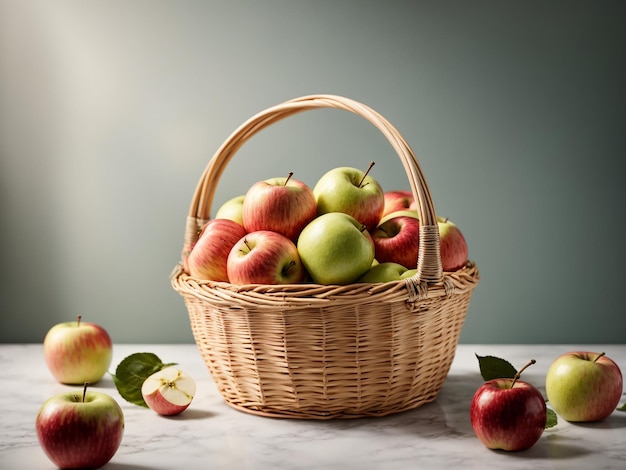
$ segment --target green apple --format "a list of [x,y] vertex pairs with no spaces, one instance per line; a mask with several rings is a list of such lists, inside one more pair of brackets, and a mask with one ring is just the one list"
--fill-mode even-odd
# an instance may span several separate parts
[[373,165],[372,162],[366,172],[355,168],[347,167],[340,167],[330,170],[319,179],[313,190],[317,203],[318,215],[334,212],[342,212],[352,216],[362,224],[371,232],[378,224],[382,216],[384,208],[384,193],[379,183],[368,173]]
[[417,268],[413,268],[407,270],[400,275],[401,279],[406,279],[412,277],[417,274]]
[[402,276],[407,270],[407,268],[397,263],[389,262],[384,262],[372,266],[368,271],[359,278],[356,282],[363,283],[381,283],[400,280]]
[[244,195],[240,195],[228,200],[218,208],[214,218],[226,219],[233,220],[243,227],[243,207]]
[[609,416],[615,409],[620,401],[623,390],[623,380],[621,372],[617,364],[603,353],[599,353],[583,351],[575,351],[563,354],[555,359],[548,369],[546,376],[546,393],[550,404],[556,413],[567,421],[576,422],[589,422],[602,420]]
[[328,285],[337,284],[342,285],[354,282],[366,272],[372,265],[374,258],[374,245],[371,237],[365,226],[349,215],[341,212],[331,212],[317,217],[302,230],[297,242],[297,247],[302,263],[315,283]]

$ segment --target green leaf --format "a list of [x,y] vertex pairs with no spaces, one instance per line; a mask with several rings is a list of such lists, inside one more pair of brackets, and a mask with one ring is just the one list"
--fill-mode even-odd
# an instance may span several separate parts
[[506,360],[492,356],[480,356],[476,354],[479,364],[480,371],[482,376],[485,381],[501,378],[514,378],[518,371]]
[[626,412],[626,403],[622,404],[623,405],[619,407],[618,406],[617,411]]
[[548,408],[547,409],[547,416],[545,428],[546,429],[556,426],[558,424],[558,420],[557,415],[552,409]]
[[145,379],[156,372],[167,366],[173,365],[176,363],[164,364],[156,354],[146,352],[134,353],[122,360],[118,366],[114,375],[112,374],[113,381],[120,395],[127,401],[133,404],[144,407],[148,407],[141,393],[141,388]]

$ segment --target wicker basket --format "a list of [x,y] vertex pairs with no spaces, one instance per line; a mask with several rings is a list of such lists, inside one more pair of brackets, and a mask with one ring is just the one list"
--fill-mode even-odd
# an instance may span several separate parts
[[407,143],[387,120],[367,106],[346,98],[332,95],[314,95],[291,100],[265,110],[246,121],[222,144],[208,164],[195,191],[188,216],[182,257],[187,255],[201,228],[210,219],[210,208],[219,178],[230,159],[247,140],[264,128],[296,113],[319,108],[338,108],[364,117],[383,133],[401,159],[419,207],[420,219],[420,252],[416,275],[410,279],[379,284],[322,285],[310,284],[284,285],[232,285],[228,283],[197,280],[185,273],[180,262],[171,275],[172,287],[184,297],[197,346],[221,394],[231,407],[262,416],[319,419],[381,416],[412,409],[435,399],[445,380],[453,359],[472,293],[479,279],[478,270],[472,261],[455,273],[442,273],[436,215],[427,184],[415,156]]

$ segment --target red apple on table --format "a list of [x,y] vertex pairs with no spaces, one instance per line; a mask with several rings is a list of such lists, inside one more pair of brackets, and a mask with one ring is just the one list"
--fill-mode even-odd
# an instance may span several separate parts
[[227,219],[232,220],[243,226],[243,207],[244,195],[239,195],[228,200],[220,206],[215,214],[215,219]]
[[81,316],[77,316],[77,321],[65,322],[54,325],[47,333],[43,342],[44,359],[50,371],[57,381],[64,384],[74,384],[95,383],[99,381],[107,371],[112,359],[112,343],[109,335],[105,329],[97,324],[81,321]]
[[540,391],[534,385],[519,380],[520,370],[515,378],[505,378],[489,380],[479,387],[473,397],[470,407],[470,419],[473,430],[480,441],[488,448],[509,451],[516,451],[528,449],[536,443],[543,433],[547,418],[547,411],[545,401]]
[[306,226],[301,233],[297,244],[297,248],[304,267],[315,283],[327,285],[333,284],[344,285],[354,282],[370,268],[374,261],[374,244],[371,236],[364,225],[351,216],[342,212],[330,212],[317,217]]
[[417,210],[417,204],[411,191],[403,190],[394,190],[392,191],[388,191],[384,193],[384,204],[383,217],[393,212],[407,210]]
[[61,468],[67,469],[82,468],[100,468],[111,460],[121,444],[124,430],[124,417],[121,408],[111,396],[100,392],[87,391],[86,383],[83,390],[65,392],[50,398],[43,403],[36,418],[35,426],[38,439],[42,448],[51,461]]
[[196,390],[196,384],[192,377],[175,366],[170,366],[162,369],[146,378],[142,385],[141,392],[145,402],[150,408],[160,415],[169,416],[180,414],[189,406],[194,397]]
[[341,212],[349,215],[365,226],[368,231],[373,231],[381,219],[384,207],[384,193],[379,183],[369,173],[374,163],[372,162],[366,172],[355,168],[347,167],[340,167],[330,170],[319,179],[313,189],[318,208],[318,215],[335,212]]
[[590,422],[604,420],[617,408],[623,392],[623,377],[617,364],[603,353],[598,353],[586,351],[572,351],[561,355],[553,361],[546,374],[546,392],[549,402],[556,413],[567,421],[576,422]]
[[312,190],[303,182],[292,178],[290,172],[287,178],[272,178],[253,184],[246,193],[243,204],[243,225],[247,232],[264,231],[273,231],[281,234],[295,242],[300,232],[317,214],[317,204]]
[[295,244],[289,238],[276,232],[264,230],[248,233],[233,246],[229,254],[227,262],[228,278],[231,283],[240,285],[251,284],[290,284],[302,282],[305,272]]
[[375,257],[380,263],[389,262],[398,263],[408,269],[416,268],[419,249],[419,231],[420,223],[418,219],[406,216],[398,216],[386,221],[378,226],[371,234],[375,247]]
[[228,282],[227,265],[228,254],[232,248],[246,233],[245,229],[235,221],[228,219],[211,219],[203,228],[199,237],[187,259],[187,267],[191,276],[199,279]]

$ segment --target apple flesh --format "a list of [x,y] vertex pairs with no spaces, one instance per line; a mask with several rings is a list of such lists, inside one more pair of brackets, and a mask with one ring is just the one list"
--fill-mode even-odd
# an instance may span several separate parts
[[107,394],[85,390],[80,392],[66,392],[52,397],[43,403],[37,415],[35,426],[39,443],[49,459],[59,467],[64,469],[85,468],[99,468],[109,462],[117,451],[121,443],[124,430],[124,418],[122,410],[115,400]]
[[546,392],[549,402],[556,413],[564,419],[571,422],[591,422],[604,420],[617,408],[623,392],[623,377],[617,364],[603,353],[599,353],[584,351],[574,351],[563,354],[554,360],[546,373]]
[[289,284],[300,283],[304,278],[305,272],[296,245],[289,238],[276,232],[264,230],[249,233],[236,243],[232,248],[228,256],[227,265],[228,277],[231,283],[239,285],[254,284]]
[[368,231],[373,231],[380,221],[384,208],[384,193],[379,183],[368,173],[374,163],[371,163],[369,169],[365,172],[355,168],[347,167],[340,167],[330,170],[319,179],[313,189],[318,208],[318,215],[336,212],[341,212],[349,215],[365,226]]
[[543,433],[546,424],[547,414],[545,401],[540,391],[531,384],[511,378],[488,380],[478,389],[473,397],[470,407],[470,419],[473,430],[480,441],[488,448],[509,451],[518,451],[528,449],[536,443]]
[[179,414],[187,409],[194,397],[196,390],[196,384],[192,377],[179,369],[175,366],[169,366],[151,375],[143,382],[141,390],[142,395],[147,405],[158,414],[165,416],[170,416]]
[[104,328],[94,323],[82,322],[79,315],[76,321],[59,323],[53,326],[47,333],[43,341],[44,359],[54,378],[61,383],[70,385],[83,384],[87,382],[92,384],[100,381],[109,368],[112,358],[112,344],[110,336]]
[[245,229],[235,221],[228,219],[222,219],[218,218],[211,220],[205,224],[199,237],[187,259],[187,267],[190,275],[198,279],[228,282],[227,265],[228,254],[232,248],[240,239],[246,235]]
[[315,197],[312,191],[304,182],[291,178],[292,173],[286,178],[272,178],[253,184],[246,193],[243,204],[243,225],[247,232],[264,231],[273,231],[283,235],[292,241],[296,240],[300,232],[317,214],[317,205]]
[[354,282],[366,272],[371,267],[374,260],[374,244],[371,236],[364,226],[353,217],[341,212],[331,212],[319,216],[309,223],[302,231],[298,240],[297,248],[305,268],[315,283],[327,285],[334,284],[342,285]]

